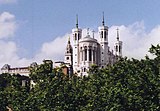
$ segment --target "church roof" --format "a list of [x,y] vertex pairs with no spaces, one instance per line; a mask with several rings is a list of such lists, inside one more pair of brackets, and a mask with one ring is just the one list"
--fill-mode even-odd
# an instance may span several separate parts
[[9,70],[10,69],[10,65],[6,64],[0,69],[3,70]]

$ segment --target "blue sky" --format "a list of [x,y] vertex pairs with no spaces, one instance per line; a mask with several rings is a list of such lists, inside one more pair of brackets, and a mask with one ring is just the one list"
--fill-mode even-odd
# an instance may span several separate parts
[[[151,35],[154,29],[159,31],[160,17],[160,0],[0,0],[0,16],[2,16],[5,12],[9,14],[5,16],[12,15],[10,23],[14,23],[15,26],[10,29],[5,29],[3,33],[7,33],[8,32],[13,33],[2,37],[0,32],[0,42],[6,43],[13,42],[14,50],[6,54],[9,54],[16,56],[15,60],[22,61],[17,65],[25,64],[25,61],[29,61],[36,60],[35,58],[41,53],[50,53],[43,51],[46,44],[50,46],[49,44],[53,44],[53,48],[52,46],[49,51],[53,49],[57,48],[55,44],[56,40],[59,41],[66,42],[58,39],[58,38],[62,39],[67,34],[71,34],[71,29],[75,27],[75,22],[76,14],[78,14],[79,20],[79,26],[83,29],[87,28],[94,29],[96,32],[98,26],[101,25],[102,15],[103,10],[105,14],[105,21],[112,31],[118,26],[123,36],[127,36],[133,33],[134,40],[129,42],[128,44],[133,43],[134,45],[129,49],[125,48],[127,51],[132,50],[133,46],[136,50],[136,43],[134,42],[143,36],[144,40],[148,41],[151,39]],[[0,58],[0,62],[14,64],[14,61],[10,62],[11,58],[6,58]],[[147,48],[148,45],[145,47],[141,42],[140,47]],[[0,27],[4,27],[4,23],[0,23]],[[0,56],[6,56],[4,52],[4,55],[2,51]],[[122,38],[125,41],[127,41],[126,37]],[[56,55],[56,51],[51,53],[57,56]],[[154,39],[156,40],[158,35],[156,35]],[[43,59],[45,58],[45,54],[41,54],[43,55]],[[153,35],[158,34],[156,31]],[[53,58],[49,57],[50,59],[54,59],[54,55]],[[0,45],[1,49],[4,48]],[[128,30],[131,33],[127,33]],[[145,39],[150,37],[150,38],[150,39]],[[111,36],[113,35],[111,32]],[[126,56],[128,55],[126,52]]]

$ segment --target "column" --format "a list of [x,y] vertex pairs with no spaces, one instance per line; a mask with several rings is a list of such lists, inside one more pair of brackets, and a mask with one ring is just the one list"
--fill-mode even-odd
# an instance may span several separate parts
[[85,64],[85,50],[84,46],[82,50],[83,52],[83,61]]
[[95,62],[97,65],[97,51],[95,47],[95,53],[94,51],[95,58]]
[[89,61],[89,47],[87,47],[87,61]]
[[91,48],[92,50],[92,65],[94,62],[94,57],[93,59],[94,55],[93,57],[94,53],[93,48]]
[[80,51],[80,60],[82,63],[83,59],[83,51],[81,46]]
[[84,61],[83,56],[83,48],[81,51],[81,61]]

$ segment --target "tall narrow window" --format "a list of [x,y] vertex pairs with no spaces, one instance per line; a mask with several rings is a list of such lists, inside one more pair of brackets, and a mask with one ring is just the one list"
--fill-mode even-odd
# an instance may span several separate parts
[[77,40],[77,34],[75,32],[75,40]]
[[78,41],[80,38],[80,34],[78,32]]
[[106,30],[104,33],[104,37],[106,40]]
[[84,68],[84,72],[86,72],[86,68]]
[[92,52],[90,48],[89,51],[89,61],[92,61]]
[[118,46],[116,44],[116,52],[118,52]]
[[85,61],[87,61],[87,48],[85,48]]
[[83,62],[83,53],[84,53],[82,49],[81,55],[81,59]]
[[93,61],[95,61],[95,51],[93,51]]
[[119,45],[119,52],[121,52],[121,47]]
[[101,38],[103,38],[103,31],[101,31]]

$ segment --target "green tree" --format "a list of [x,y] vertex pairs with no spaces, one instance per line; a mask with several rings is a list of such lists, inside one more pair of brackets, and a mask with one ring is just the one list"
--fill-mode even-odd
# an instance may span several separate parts
[[145,59],[140,60],[134,59],[121,58],[118,62],[113,65],[110,65],[103,69],[99,69],[98,66],[94,65],[90,68],[89,72],[89,76],[85,77],[78,77],[74,75],[70,77],[63,74],[61,68],[52,69],[52,62],[47,61],[40,65],[36,67],[31,67],[31,72],[30,76],[32,80],[34,80],[36,84],[33,89],[29,90],[28,91],[28,87],[22,87],[21,82],[20,75],[16,75],[4,74],[0,75],[0,105],[1,109],[0,110],[5,111],[7,104],[15,111],[78,111],[76,110],[85,111],[104,111],[102,110],[111,111],[156,111],[160,110],[160,45],[152,46],[149,51],[156,57],[151,60],[147,55]]

